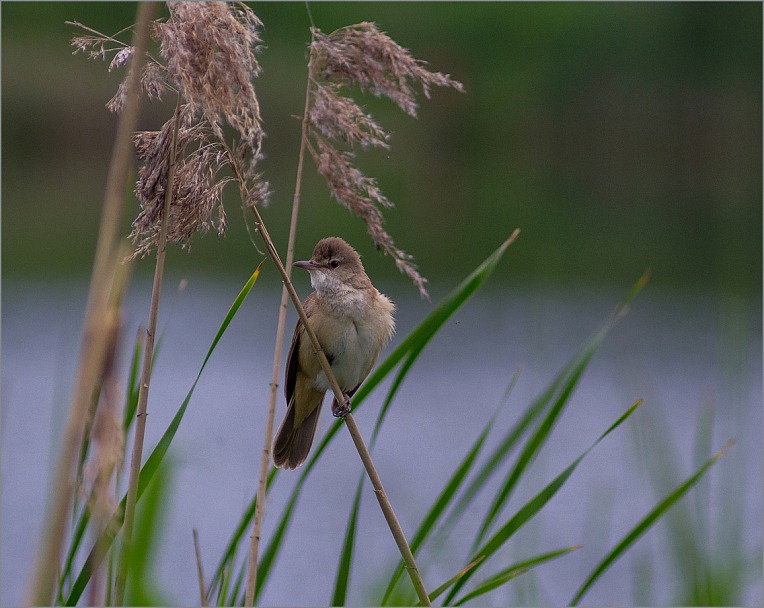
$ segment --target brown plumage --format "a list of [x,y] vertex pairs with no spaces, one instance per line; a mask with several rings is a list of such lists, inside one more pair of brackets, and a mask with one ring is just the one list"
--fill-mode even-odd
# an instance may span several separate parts
[[[374,287],[366,274],[357,252],[341,238],[331,237],[318,241],[310,261],[294,264],[309,271],[314,290],[303,303],[306,315],[325,353],[340,386],[345,394],[352,396],[373,367],[382,349],[390,340],[394,332],[394,304]],[[301,321],[297,322],[288,357],[285,375],[285,394],[288,410],[275,436],[272,448],[274,465],[292,470],[304,462],[312,445],[323,400],[329,385]],[[342,416],[344,404],[340,405],[334,399],[331,409],[335,415]]]

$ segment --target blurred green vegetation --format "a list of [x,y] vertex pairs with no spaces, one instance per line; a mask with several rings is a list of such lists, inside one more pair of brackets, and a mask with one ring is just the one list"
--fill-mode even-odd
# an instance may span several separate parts
[[[649,266],[655,285],[760,294],[762,273],[762,7],[760,3],[320,3],[310,5],[316,25],[326,31],[362,20],[374,21],[417,58],[465,83],[466,95],[439,89],[421,103],[418,121],[404,115],[388,102],[370,98],[363,101],[393,136],[390,153],[359,153],[359,164],[397,205],[384,213],[397,245],[414,255],[424,276],[456,282],[517,226],[523,231],[504,275],[526,280],[628,284]],[[90,272],[115,119],[104,107],[124,74],[70,52],[69,41],[76,30],[63,21],[78,20],[109,35],[133,23],[135,3],[12,2],[2,4],[2,251],[4,276],[74,276]],[[276,242],[285,242],[292,199],[306,74],[305,51],[310,25],[303,3],[253,3],[264,24],[263,74],[257,84],[267,131],[263,168],[276,193],[264,217]],[[355,244],[384,289],[409,290],[391,262],[374,251],[362,225],[331,199],[309,161],[298,234],[298,256],[307,256],[318,238],[337,233]],[[226,204],[231,222],[228,236],[220,241],[212,234],[193,239],[190,254],[174,248],[169,263],[174,270],[214,275],[250,273],[259,256],[247,237],[235,188],[229,188]],[[142,128],[155,128],[172,113],[174,99],[144,107]],[[131,196],[125,210],[124,235],[137,208]],[[145,259],[138,272],[154,266]]]

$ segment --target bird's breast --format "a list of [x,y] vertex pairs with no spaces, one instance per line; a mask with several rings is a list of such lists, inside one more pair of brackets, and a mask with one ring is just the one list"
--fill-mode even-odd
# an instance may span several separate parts
[[[371,306],[365,314],[351,315],[323,315],[312,324],[318,338],[324,349],[339,384],[343,391],[350,391],[360,384],[372,368],[380,352],[390,339],[393,329],[392,315],[386,310],[378,310]],[[329,390],[328,380],[322,370],[316,376],[314,384],[318,390]]]

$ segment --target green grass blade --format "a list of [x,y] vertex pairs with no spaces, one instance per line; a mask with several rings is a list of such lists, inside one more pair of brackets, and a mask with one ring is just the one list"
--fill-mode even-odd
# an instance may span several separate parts
[[225,571],[223,576],[221,578],[218,596],[219,604],[220,606],[225,605],[221,602],[228,594],[228,589],[231,578],[231,569],[233,564],[231,564]]
[[[427,596],[432,602],[445,592],[446,590],[457,582],[480,563],[485,558],[480,557],[469,564],[457,574],[438,587]],[[422,604],[418,602],[414,605],[419,606]]]
[[[452,291],[440,305],[416,328],[402,342],[377,368],[362,385],[352,398],[354,412],[362,404],[364,400],[404,357],[422,348],[438,330],[485,281],[495,269],[507,248],[512,244],[519,234],[519,230],[515,230],[509,238],[503,243],[479,266]],[[290,521],[293,510],[306,478],[328,445],[338,432],[342,424],[342,420],[337,420],[331,426],[322,439],[313,449],[310,457],[302,467],[302,471],[288,502],[288,507],[284,512],[277,527],[277,533],[271,540],[258,568],[258,576],[263,582],[262,587],[269,573],[272,562],[276,555]]]
[[374,427],[370,443],[371,449],[375,445],[380,429],[395,396],[403,381],[426,344],[430,338],[415,346],[403,362],[393,382],[383,405],[381,409]]
[[541,415],[564,378],[564,371],[558,376],[542,394],[534,400],[517,423],[511,427],[502,440],[478,471],[437,533],[442,540],[449,534],[475,497],[483,488],[493,474],[502,469],[503,463],[519,440],[525,433],[533,422]]
[[[597,438],[595,442],[535,496],[522,507],[474,554],[473,559],[482,556],[487,558],[494,554],[509,538],[527,522],[537,514],[565,483],[588,453],[614,430],[630,417],[640,404],[641,400],[633,405],[623,414],[605,431]],[[480,565],[466,574],[452,589],[444,602],[450,605],[460,589],[477,570]]]
[[515,230],[509,238],[503,243],[448,295],[445,299],[377,368],[363,384],[353,398],[353,405],[363,400],[389,373],[403,358],[407,354],[423,341],[428,341],[436,332],[464,302],[470,298],[474,293],[494,271],[506,250],[515,240],[519,234],[519,230]]
[[123,426],[126,434],[136,414],[139,396],[139,375],[140,363],[143,341],[143,330],[139,329],[136,339],[132,357],[128,376],[127,391],[125,399]]
[[344,606],[345,604],[350,575],[354,545],[357,528],[357,523],[361,497],[361,493],[365,478],[364,474],[362,473],[358,483],[344,540],[333,593],[331,606]]
[[[128,375],[128,381],[124,407],[123,432],[126,437],[134,418],[138,402],[139,385],[138,372],[140,364],[143,331],[139,330],[136,339]],[[58,582],[58,595],[64,595],[64,584],[68,581],[71,574],[74,559],[79,548],[90,520],[89,503],[85,502],[77,522],[73,527],[74,532],[66,556],[63,570]],[[84,464],[89,438],[87,432],[83,439],[83,447],[79,467]],[[155,356],[158,351],[159,343],[155,351]]]
[[[547,441],[557,421],[567,405],[573,392],[591,360],[607,334],[627,309],[629,303],[645,285],[648,278],[646,273],[636,283],[599,330],[586,342],[584,348],[577,354],[552,383],[549,388],[528,412],[528,421],[541,410],[556,391],[558,386],[563,387],[549,412],[526,444],[490,507],[473,544],[471,552],[474,552],[485,537],[491,525],[507,502],[523,473]],[[518,436],[513,433],[509,436],[513,439]]]
[[734,442],[731,440],[723,449],[706,462],[692,475],[655,506],[605,557],[593,570],[589,576],[571,600],[570,605],[575,606],[589,589],[615,561],[655,524],[660,517],[683,497],[724,454]]
[[[214,588],[218,583],[226,567],[230,567],[240,542],[245,538],[248,529],[254,517],[256,508],[256,493],[242,515],[242,516],[230,539],[211,581],[209,587]],[[269,490],[278,473],[279,469],[271,467],[266,482],[266,491]]]
[[568,554],[580,548],[583,545],[575,545],[539,555],[532,558],[515,563],[481,583],[473,590],[455,602],[454,606],[460,606],[470,600],[485,594],[501,586],[520,575],[537,566]]
[[64,595],[63,585],[69,578],[71,574],[73,562],[76,554],[80,546],[90,520],[90,510],[88,506],[89,502],[86,502],[83,506],[82,512],[74,529],[67,555],[61,575],[59,578],[58,593]]
[[[412,538],[410,545],[412,553],[416,553],[450,503],[468,474],[478,455],[495,420],[496,414],[494,414],[473,445],[426,515],[417,531]],[[401,560],[388,585],[381,602],[382,607],[386,605],[404,571],[404,564]]]
[[[206,586],[207,600],[209,605],[211,599],[215,594],[215,605],[220,606],[224,606],[231,605],[228,600],[227,585],[230,578],[229,573],[235,562],[235,553],[234,553],[224,567],[224,573],[219,580]],[[215,593],[216,586],[218,591]]]
[[173,460],[169,458],[157,472],[148,488],[136,514],[136,536],[133,541],[133,549],[130,553],[130,570],[132,574],[128,581],[125,598],[126,605],[135,606],[149,606],[166,605],[167,601],[154,586],[155,578],[148,575],[151,572],[159,539],[158,534],[163,528],[163,519],[167,512],[164,507],[167,503],[167,496],[170,490]]
[[256,282],[261,270],[263,262],[261,262],[234,301],[224,319],[210,346],[192,386],[170,425],[141,469],[139,480],[139,495],[141,491],[141,487],[145,488],[160,465],[178,429],[197,384],[215,348],[227,329],[230,323]]
[[284,538],[298,499],[302,486],[307,478],[307,476],[301,476],[290,498],[269,544],[262,556],[258,565],[258,578],[259,582],[255,591],[255,603],[258,603],[260,595],[269,575],[272,565],[275,560]]
[[551,408],[534,433],[530,437],[491,505],[484,519],[479,532],[473,544],[472,551],[473,553],[485,537],[490,527],[506,503],[525,470],[541,449],[549,437],[557,421],[566,407],[573,392],[595,352],[591,349],[575,368],[564,384],[560,393]]
[[[175,435],[201,375],[212,353],[231,321],[253,287],[259,275],[262,265],[262,261],[240,292],[225,317],[206,355],[195,380],[179,409],[157,445],[141,469],[140,474],[137,495],[139,501],[162,462]],[[106,530],[100,536],[85,562],[70,591],[66,601],[67,605],[76,605],[95,568],[99,565],[105,553],[111,545],[117,532],[122,527],[125,499],[124,497],[113,515]]]
[[243,584],[245,576],[247,563],[244,559],[241,564],[233,587],[226,605],[232,606],[243,605],[245,604],[245,600],[246,590]]
[[610,330],[626,311],[630,302],[644,287],[649,279],[649,273],[645,272],[640,278],[602,326],[579,350],[565,367],[560,371],[547,388],[526,410],[519,422],[513,426],[471,482],[439,531],[440,537],[446,537],[454,527],[467,508],[494,473],[502,469],[502,464],[519,440],[523,436],[535,419],[541,415],[565,380],[573,375],[580,366],[591,358]]

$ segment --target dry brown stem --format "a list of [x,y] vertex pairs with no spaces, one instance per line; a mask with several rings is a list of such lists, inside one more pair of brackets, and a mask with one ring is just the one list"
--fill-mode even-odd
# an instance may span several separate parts
[[[280,374],[280,365],[283,347],[287,308],[288,292],[285,284],[282,289],[274,350],[273,370],[271,379],[264,441],[261,457],[255,516],[249,554],[245,598],[245,606],[253,606],[257,585],[257,574],[259,555],[259,545],[263,520],[264,521],[267,478],[271,457],[271,447]],[[308,129],[308,115],[311,99],[310,79],[313,65],[309,62],[308,69],[308,83],[306,87],[305,108],[303,119],[295,188],[290,224],[285,271],[288,279],[291,275],[291,270],[294,259],[294,249],[301,194],[301,188]],[[245,205],[258,206],[246,197]]]
[[175,176],[175,165],[177,145],[177,136],[179,129],[181,114],[181,96],[177,102],[169,152],[168,170],[166,183],[164,211],[161,220],[161,226],[157,244],[156,261],[149,313],[144,346],[137,412],[137,416],[123,525],[121,530],[123,544],[115,582],[114,601],[117,606],[124,605],[124,596],[131,546],[139,479],[146,425],[148,396],[150,385],[154,345],[166,254],[169,212],[172,204],[172,195]]

